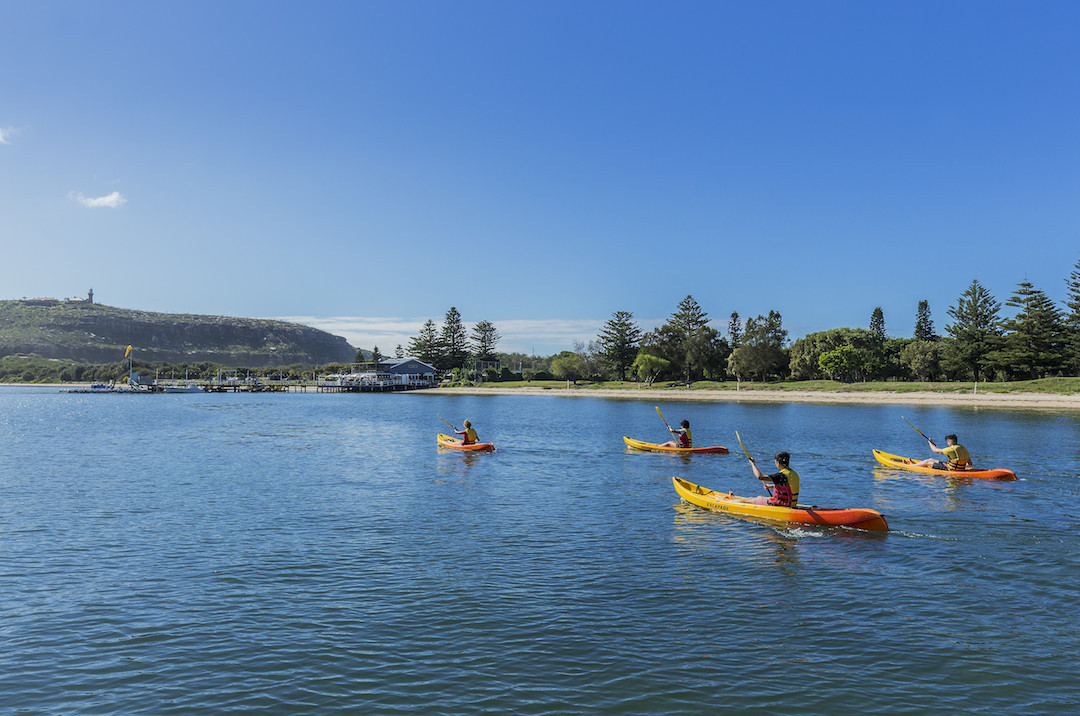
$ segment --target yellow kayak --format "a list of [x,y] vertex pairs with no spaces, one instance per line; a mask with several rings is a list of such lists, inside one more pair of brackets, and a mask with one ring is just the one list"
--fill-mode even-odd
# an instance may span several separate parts
[[722,446],[715,446],[691,448],[674,447],[637,440],[624,436],[623,439],[626,445],[631,448],[643,451],[668,452],[688,454],[697,453],[707,453],[726,454],[729,452],[727,448]]
[[676,491],[686,501],[697,506],[742,518],[767,520],[781,523],[820,526],[842,526],[871,531],[888,531],[887,522],[879,512],[866,508],[851,508],[845,509],[823,508],[801,505],[790,507],[752,504],[730,500],[727,494],[699,486],[677,477],[671,477]]
[[440,447],[470,451],[495,451],[495,446],[491,443],[476,443],[465,445],[462,440],[457,439],[442,433],[437,434],[437,442]]
[[918,472],[949,476],[961,476],[985,479],[1010,480],[1016,480],[1017,476],[1013,471],[1005,468],[984,469],[970,468],[959,470],[940,470],[930,467],[915,466],[916,460],[909,458],[891,454],[878,450],[873,450],[873,454],[879,463],[888,467]]

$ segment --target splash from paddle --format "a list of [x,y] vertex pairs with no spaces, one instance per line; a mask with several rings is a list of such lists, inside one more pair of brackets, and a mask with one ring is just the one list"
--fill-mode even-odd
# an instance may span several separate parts
[[912,424],[903,416],[901,416],[903,420],[919,434],[927,440],[930,445],[936,445],[933,440],[926,435],[920,430]]

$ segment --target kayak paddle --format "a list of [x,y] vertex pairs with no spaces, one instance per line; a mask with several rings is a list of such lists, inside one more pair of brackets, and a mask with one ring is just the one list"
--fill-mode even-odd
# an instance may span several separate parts
[[660,410],[658,406],[654,406],[658,414],[661,418],[665,425],[669,430],[670,431],[671,429],[663,415]]
[[441,421],[445,423],[449,426],[456,432],[457,430],[456,426],[455,426],[444,419],[439,415],[437,413],[437,416]]
[[[738,431],[736,431],[736,436],[739,443],[745,455],[750,462],[756,467],[756,463],[750,455],[748,451],[743,444],[739,435]],[[762,483],[765,488],[767,494],[772,495],[772,493],[768,487],[768,483]]]
[[932,439],[927,436],[920,430],[908,421],[906,419],[904,416],[901,416],[903,420],[919,434],[923,437],[932,445],[936,445]]
[[753,459],[743,444],[739,435],[738,431],[736,431],[737,440],[744,453],[748,460],[749,460],[753,463]]

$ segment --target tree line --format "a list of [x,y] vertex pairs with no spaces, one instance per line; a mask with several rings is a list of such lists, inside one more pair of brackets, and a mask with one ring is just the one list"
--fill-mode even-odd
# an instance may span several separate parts
[[[428,319],[406,347],[396,346],[395,357],[413,356],[444,372],[455,372],[468,379],[479,364],[487,379],[636,380],[651,384],[659,380],[688,384],[698,380],[830,379],[848,382],[866,380],[1018,380],[1080,374],[1080,260],[1066,280],[1067,297],[1061,307],[1026,279],[1003,304],[1016,310],[1010,318],[1002,317],[1003,305],[976,278],[948,309],[944,335],[937,332],[927,300],[918,302],[913,338],[889,338],[882,309],[874,307],[867,328],[835,328],[806,335],[789,344],[779,310],[743,319],[736,310],[731,313],[723,336],[691,294],[684,298],[663,325],[645,333],[630,311],[615,311],[594,340],[545,358],[496,351],[500,333],[490,321],[480,321],[468,332],[456,307],[448,309],[441,326]],[[10,356],[0,359],[0,381],[107,381],[126,374],[127,364],[84,364],[25,356]],[[221,366],[206,362],[176,365],[135,361],[136,372],[202,379],[214,377]],[[301,379],[313,366],[295,365],[247,370],[249,375]],[[319,371],[350,370],[350,366],[318,366]],[[370,353],[375,362],[383,358],[377,346]],[[358,351],[357,362],[365,362],[364,351]]]
[[737,311],[730,314],[726,337],[710,324],[709,316],[692,295],[687,295],[665,323],[650,332],[643,332],[629,311],[616,311],[606,323],[595,341],[560,354],[551,362],[551,371],[557,378],[572,380],[595,377],[625,380],[629,375],[650,385],[660,379],[689,384],[700,379],[720,381],[730,378],[763,379],[787,377],[786,331],[779,310],[742,320]]
[[657,380],[691,383],[696,380],[832,379],[846,382],[865,380],[1016,380],[1080,374],[1080,261],[1066,280],[1067,296],[1062,307],[1028,281],[1022,281],[1004,304],[1016,310],[1014,316],[1003,318],[1002,305],[976,278],[948,309],[944,335],[936,331],[928,301],[919,301],[913,338],[889,338],[882,309],[874,307],[867,328],[836,328],[806,335],[789,345],[779,310],[742,320],[737,311],[730,313],[726,337],[710,325],[708,315],[690,294],[682,300],[663,326],[644,333],[629,311],[615,311],[593,343],[553,356],[549,366],[554,377],[566,380],[635,378],[650,384]]
[[[466,329],[459,311],[453,305],[447,310],[441,327],[429,318],[423,325],[418,334],[408,341],[407,354],[433,366],[440,371],[465,371],[472,368],[478,362],[499,363],[499,355],[494,351],[501,335],[490,321],[482,320],[474,326],[471,335]],[[403,349],[398,345],[399,356]]]

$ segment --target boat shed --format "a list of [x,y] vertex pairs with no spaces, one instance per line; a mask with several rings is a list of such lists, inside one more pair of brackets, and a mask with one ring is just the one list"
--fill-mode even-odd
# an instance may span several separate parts
[[384,359],[379,361],[379,373],[385,373],[406,376],[408,384],[412,386],[429,385],[435,385],[435,367],[414,358],[400,358],[398,359]]

